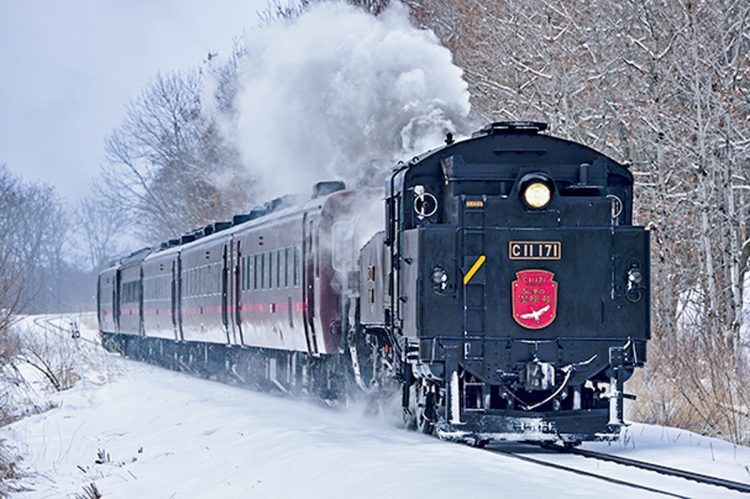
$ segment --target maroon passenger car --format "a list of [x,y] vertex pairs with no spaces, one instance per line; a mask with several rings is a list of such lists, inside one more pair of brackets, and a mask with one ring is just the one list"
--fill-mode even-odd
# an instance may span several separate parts
[[[350,206],[382,205],[382,190],[344,190],[341,183],[321,183],[316,186],[316,196],[303,204],[274,210],[248,220],[238,219],[230,226],[208,226],[204,232],[211,233],[181,244],[174,244],[153,252],[141,251],[123,260],[118,268],[99,280],[101,331],[106,335],[128,335],[205,344],[304,352],[315,356],[337,353],[341,342],[341,279],[356,268],[356,244],[361,244],[356,225],[361,224],[362,210],[351,210]],[[110,276],[117,283],[114,289],[107,287]],[[368,224],[380,228],[383,224],[370,220]],[[114,307],[114,320],[106,319]],[[101,294],[110,293],[114,298],[109,300]],[[374,217],[382,218],[381,209]]]

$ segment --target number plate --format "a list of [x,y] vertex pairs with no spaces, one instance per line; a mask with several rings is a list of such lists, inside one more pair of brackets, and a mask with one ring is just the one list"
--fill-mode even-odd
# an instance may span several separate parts
[[509,260],[561,260],[561,242],[557,241],[509,241]]

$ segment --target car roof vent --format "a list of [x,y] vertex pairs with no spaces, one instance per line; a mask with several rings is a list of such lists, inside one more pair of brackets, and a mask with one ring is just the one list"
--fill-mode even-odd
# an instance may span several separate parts
[[232,222],[233,225],[237,225],[245,222],[252,219],[251,213],[246,213],[244,214],[233,215]]
[[219,232],[227,229],[231,227],[233,222],[229,221],[221,221],[219,222],[215,222],[212,227],[213,227],[213,232]]
[[314,185],[312,198],[314,199],[320,197],[325,196],[338,191],[346,189],[346,184],[342,181],[322,181],[324,182],[319,182]]

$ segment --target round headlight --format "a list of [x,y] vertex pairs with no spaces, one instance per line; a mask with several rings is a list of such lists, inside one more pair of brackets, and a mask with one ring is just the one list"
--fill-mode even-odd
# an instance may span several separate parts
[[448,281],[446,272],[440,267],[436,267],[432,272],[432,280],[434,284],[440,284]]
[[551,197],[551,191],[548,185],[542,182],[533,182],[526,186],[523,192],[523,199],[528,206],[532,208],[542,208],[549,204]]

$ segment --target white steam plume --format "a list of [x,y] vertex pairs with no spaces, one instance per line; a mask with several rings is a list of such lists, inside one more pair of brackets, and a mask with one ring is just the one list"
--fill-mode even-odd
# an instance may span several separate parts
[[244,163],[252,176],[260,179],[262,192],[269,197],[295,192],[308,192],[313,182],[340,178],[350,185],[382,185],[385,171],[400,159],[409,160],[412,156],[441,145],[446,132],[463,135],[470,107],[467,86],[448,49],[441,46],[433,32],[412,27],[405,8],[398,3],[376,17],[343,3],[324,3],[313,7],[299,18],[251,32],[248,42],[249,54],[241,64],[239,78],[240,89],[235,100],[236,116],[226,128],[238,145]]

